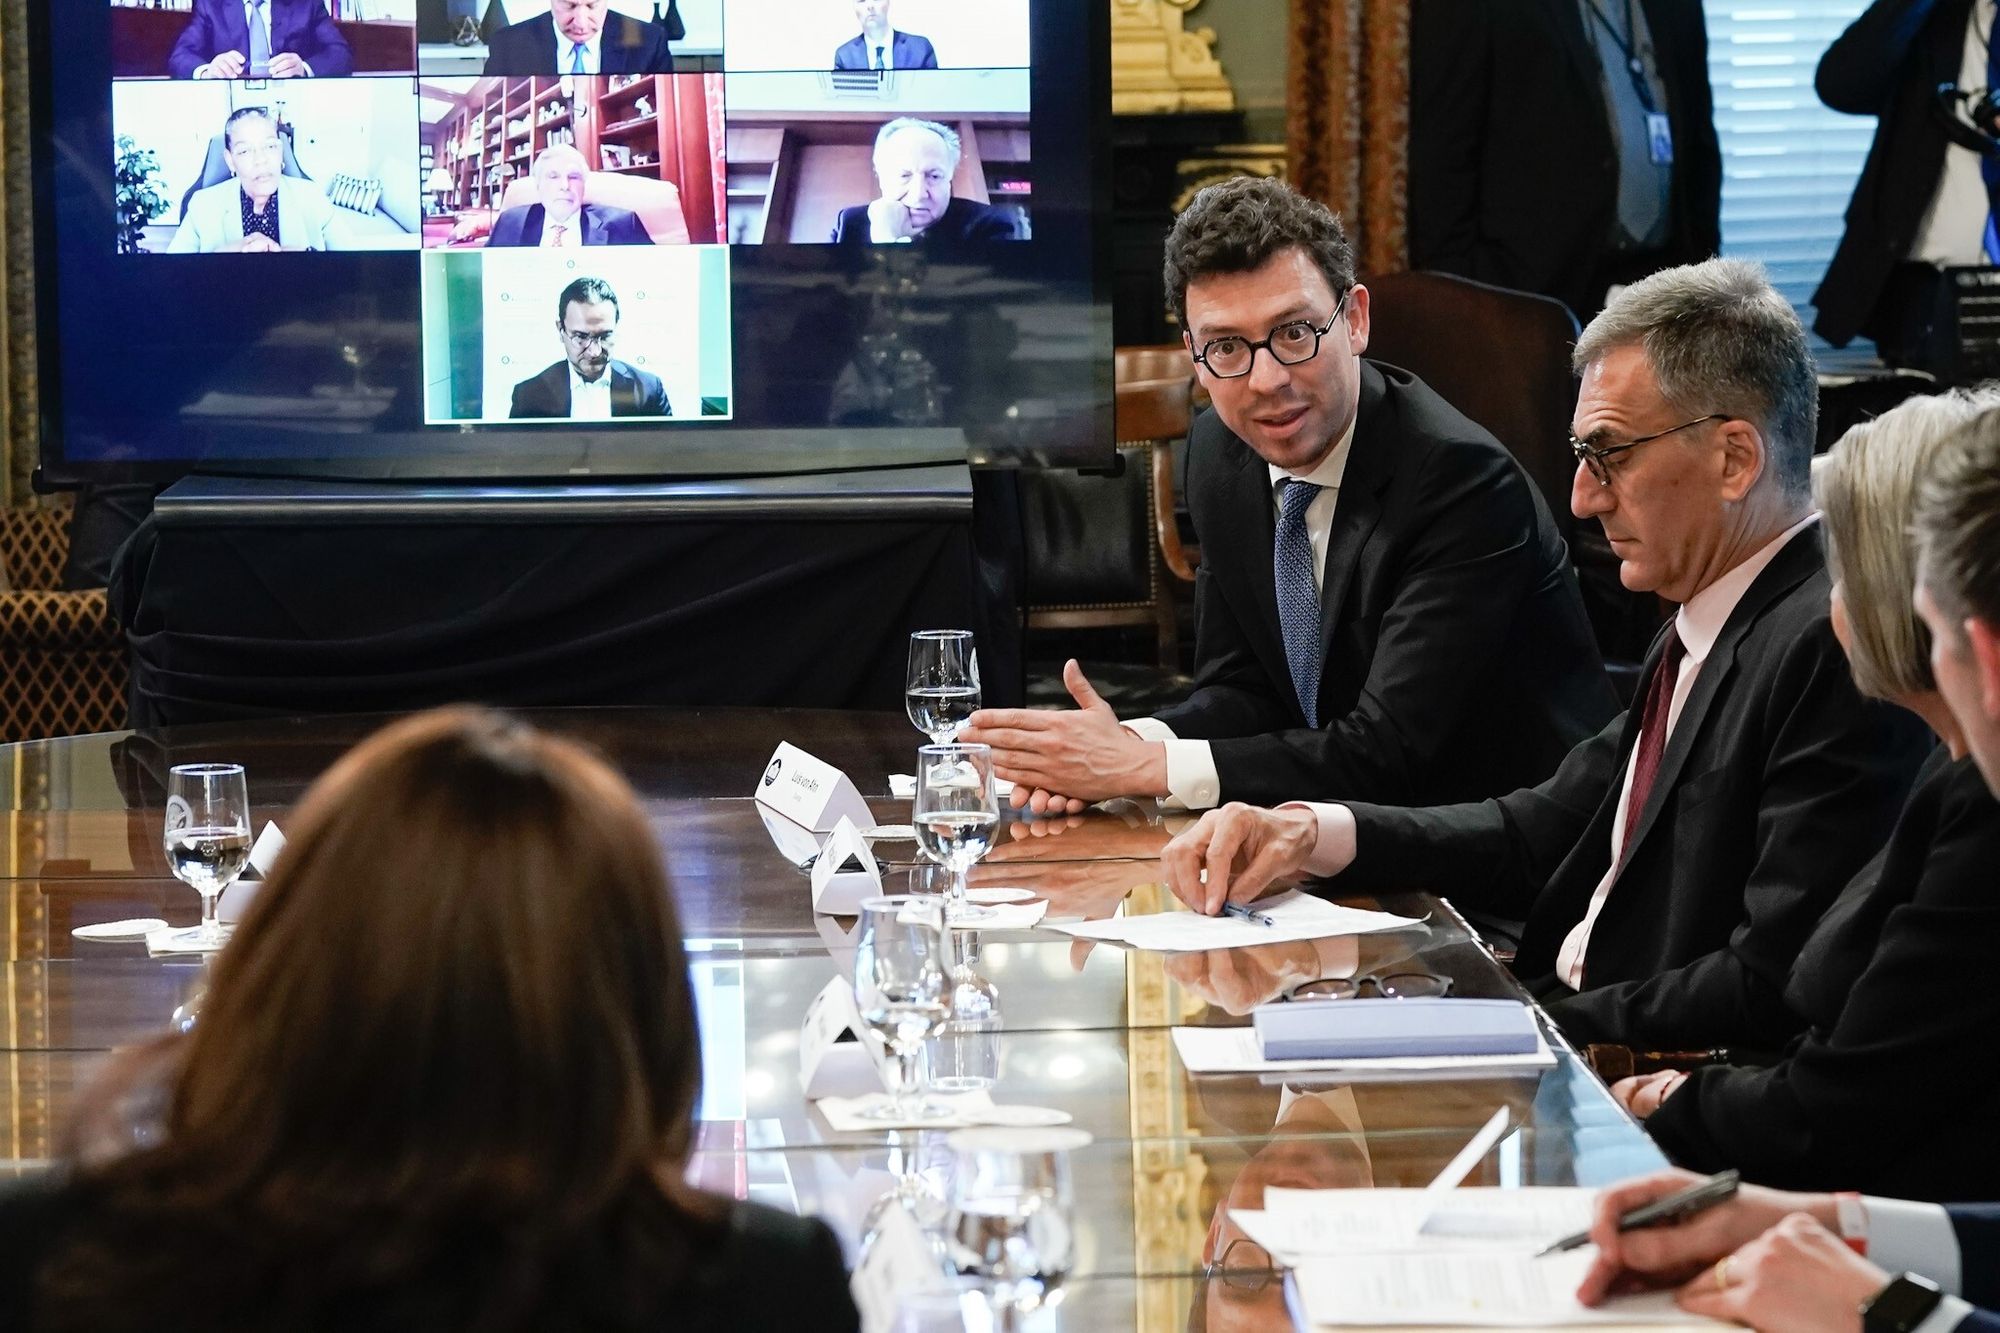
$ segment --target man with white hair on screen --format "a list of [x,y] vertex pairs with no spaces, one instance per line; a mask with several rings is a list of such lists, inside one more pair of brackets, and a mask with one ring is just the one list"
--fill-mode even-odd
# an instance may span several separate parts
[[[569,144],[548,146],[535,160],[533,175],[539,202],[504,209],[493,222],[487,246],[559,248],[602,245],[645,245],[654,243],[638,215],[628,210],[587,202],[588,167],[581,152]],[[454,239],[465,239],[476,233],[476,221],[467,218],[455,230]]]
[[835,222],[830,239],[836,244],[858,245],[903,243],[919,240],[934,244],[1019,240],[1018,220],[1007,210],[952,195],[951,186],[963,152],[958,134],[942,123],[902,116],[884,124],[877,135],[872,159],[880,193],[872,203],[842,209]]

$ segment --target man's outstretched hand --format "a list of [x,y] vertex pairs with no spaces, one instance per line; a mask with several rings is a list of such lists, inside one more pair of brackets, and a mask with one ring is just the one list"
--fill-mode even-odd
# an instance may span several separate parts
[[1076,710],[983,709],[973,714],[959,740],[992,747],[996,772],[1013,783],[1012,803],[1042,813],[1076,813],[1088,802],[1120,796],[1167,796],[1165,746],[1143,740],[1120,726],[1114,712],[1090,684],[1073,658],[1064,665],[1064,682],[1078,706]]

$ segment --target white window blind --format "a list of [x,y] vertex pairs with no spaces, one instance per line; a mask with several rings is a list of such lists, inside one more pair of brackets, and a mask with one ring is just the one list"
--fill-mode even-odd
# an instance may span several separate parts
[[1704,0],[1717,131],[1723,160],[1722,245],[1724,255],[1762,261],[1776,286],[1797,307],[1806,308],[1842,233],[1844,212],[1874,132],[1875,119],[1840,114],[1823,107],[1814,90],[1814,73],[1821,54],[1865,7],[1865,0],[1786,0],[1778,4],[1753,0]]

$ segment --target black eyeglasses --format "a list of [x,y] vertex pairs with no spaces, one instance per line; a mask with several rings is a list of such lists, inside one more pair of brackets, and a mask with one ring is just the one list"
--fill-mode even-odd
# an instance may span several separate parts
[[600,350],[608,346],[616,337],[616,328],[599,332],[574,331],[565,327],[560,330],[565,338],[575,343],[579,348],[587,350]]
[[1287,993],[1287,998],[1294,1001],[1331,1000],[1355,998],[1370,986],[1383,998],[1408,998],[1443,996],[1451,990],[1451,978],[1425,972],[1408,971],[1388,974],[1373,974],[1352,978],[1323,978],[1294,985]]
[[1280,1276],[1271,1256],[1265,1248],[1247,1237],[1239,1236],[1229,1242],[1220,1256],[1205,1267],[1203,1276],[1210,1281],[1220,1279],[1225,1286],[1242,1292],[1257,1292],[1266,1288]]
[[1610,470],[1607,465],[1608,460],[1646,443],[1708,422],[1733,419],[1727,414],[1712,413],[1651,434],[1637,437],[1623,443],[1606,447],[1594,447],[1570,434],[1568,441],[1571,451],[1579,463],[1587,467],[1601,486],[1610,486]]
[[1262,348],[1280,365],[1295,365],[1309,361],[1316,355],[1321,340],[1340,318],[1350,289],[1337,300],[1335,311],[1323,325],[1316,325],[1309,320],[1291,321],[1271,329],[1264,340],[1252,341],[1235,334],[1213,339],[1192,355],[1194,360],[1218,379],[1239,378],[1251,372],[1256,352]]

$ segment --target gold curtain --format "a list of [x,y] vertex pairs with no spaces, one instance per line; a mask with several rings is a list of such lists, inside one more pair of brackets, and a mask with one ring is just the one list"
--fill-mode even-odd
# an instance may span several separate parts
[[1290,0],[1287,93],[1287,144],[1290,179],[1300,191],[1323,202],[1340,214],[1355,245],[1359,271],[1365,275],[1407,269],[1407,177],[1409,70],[1409,0]]
[[33,503],[28,480],[36,462],[38,424],[36,391],[35,280],[32,234],[32,189],[26,49],[26,4],[0,2],[0,180],[5,182],[4,197],[0,197],[0,269],[4,269],[6,284],[4,314],[0,316],[0,448],[5,450],[5,469],[0,471],[0,503],[14,505]]

